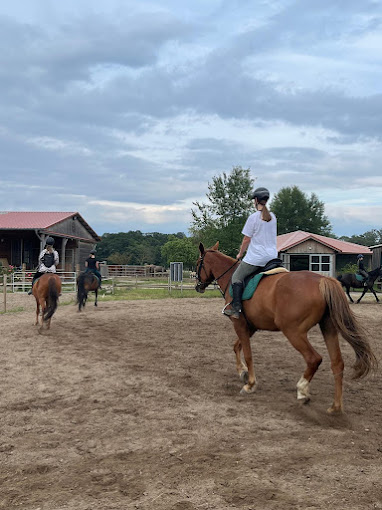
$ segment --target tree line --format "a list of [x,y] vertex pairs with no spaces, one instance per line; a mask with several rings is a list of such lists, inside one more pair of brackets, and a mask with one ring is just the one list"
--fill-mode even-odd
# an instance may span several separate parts
[[[183,262],[186,269],[192,269],[197,259],[199,242],[203,242],[205,246],[212,246],[219,240],[220,250],[235,258],[242,239],[241,231],[246,220],[254,210],[250,196],[255,186],[255,181],[251,176],[250,170],[237,166],[228,173],[224,172],[220,175],[213,177],[208,186],[205,202],[193,202],[192,219],[189,229],[191,235],[187,237],[184,233],[166,234],[157,232],[147,233],[136,231],[103,234],[97,249],[97,260],[105,260],[110,264],[121,264],[138,265],[151,264],[167,267],[172,261]],[[325,206],[315,193],[306,194],[296,186],[283,188],[274,195],[269,205],[270,210],[274,212],[277,218],[279,235],[301,230],[367,246],[382,244],[382,230],[372,230],[359,235],[337,237],[332,230],[332,226],[324,211]]]

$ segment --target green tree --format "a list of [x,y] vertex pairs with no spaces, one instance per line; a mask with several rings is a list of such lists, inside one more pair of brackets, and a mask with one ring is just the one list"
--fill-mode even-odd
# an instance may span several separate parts
[[278,228],[278,234],[283,234],[299,230],[332,237],[332,227],[327,217],[324,213],[324,203],[320,201],[315,193],[311,193],[310,197],[299,189],[297,186],[282,188],[279,192],[275,194],[270,204],[270,208],[275,214],[277,218]]
[[161,250],[162,254],[168,265],[172,262],[183,262],[185,269],[191,269],[194,267],[198,257],[198,249],[197,247],[190,238],[174,238],[163,245]]
[[379,230],[375,229],[370,230],[364,233],[364,234],[348,236],[341,236],[340,238],[341,240],[349,242],[366,246],[372,246],[382,244],[382,229]]
[[241,231],[247,218],[251,212],[252,204],[250,197],[254,182],[250,175],[250,169],[245,169],[236,165],[229,174],[226,173],[213,177],[212,182],[208,184],[207,203],[194,202],[193,204],[196,208],[191,210],[192,220],[190,231],[196,242],[202,241],[207,246],[212,246],[219,240],[221,250],[230,255],[235,256],[242,240]]

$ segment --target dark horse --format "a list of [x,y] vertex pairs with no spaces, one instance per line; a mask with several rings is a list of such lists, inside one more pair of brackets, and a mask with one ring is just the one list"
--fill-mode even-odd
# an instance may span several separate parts
[[41,331],[45,323],[49,330],[51,319],[57,308],[59,296],[61,293],[61,280],[57,274],[51,273],[45,273],[34,283],[32,292],[36,300],[37,307],[36,312],[36,318],[35,325],[39,324],[40,307],[42,316],[40,330]]
[[367,282],[368,282],[365,287],[364,282],[357,280],[355,273],[345,273],[337,277],[337,279],[341,284],[342,286],[346,288],[346,292],[351,302],[355,303],[350,295],[350,288],[362,288],[364,289],[362,294],[356,302],[358,304],[369,289],[375,296],[377,303],[379,300],[373,287],[376,279],[380,276],[382,276],[382,267],[381,267],[367,273],[369,276]]
[[95,291],[95,306],[97,306],[98,290],[100,286],[100,282],[96,275],[89,271],[85,271],[78,276],[77,281],[77,298],[78,308],[80,312],[82,308],[84,308],[86,303],[89,291]]
[[[304,403],[309,401],[309,385],[323,358],[309,342],[307,334],[312,327],[319,324],[329,353],[335,386],[333,403],[328,410],[329,413],[340,413],[343,409],[342,393],[344,364],[339,343],[338,333],[351,345],[355,353],[354,377],[359,378],[366,375],[377,367],[377,361],[370,347],[364,331],[351,310],[345,295],[338,281],[309,271],[275,273],[262,279],[254,295],[248,300],[243,301],[243,311],[238,319],[230,317],[238,338],[235,343],[236,367],[242,381],[246,383],[240,391],[244,394],[251,393],[255,390],[256,382],[251,351],[250,338],[256,330],[282,331],[294,348],[300,352],[306,363],[306,369],[297,384],[297,399]],[[218,251],[218,242],[214,247],[206,250],[200,243],[200,256],[197,262],[197,283],[195,289],[202,293],[210,283],[216,280],[227,303],[231,301],[229,290],[232,274],[238,262]],[[241,359],[242,348],[246,364]]]

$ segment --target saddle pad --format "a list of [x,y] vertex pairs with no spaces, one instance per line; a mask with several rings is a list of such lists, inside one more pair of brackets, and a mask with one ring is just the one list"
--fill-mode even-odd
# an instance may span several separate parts
[[357,273],[355,274],[357,281],[363,282],[365,278],[361,275]]
[[[268,276],[286,272],[290,272],[286,268],[282,267],[278,267],[265,272],[262,272],[255,275],[250,279],[245,287],[242,298],[242,300],[246,300],[250,299],[253,295],[259,283],[263,276]],[[230,287],[230,294],[233,298],[232,288],[232,284]]]

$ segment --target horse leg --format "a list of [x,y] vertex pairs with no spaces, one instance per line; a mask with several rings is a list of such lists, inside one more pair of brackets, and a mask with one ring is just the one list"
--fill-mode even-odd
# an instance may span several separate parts
[[36,317],[35,324],[33,325],[37,326],[39,322],[40,306],[39,302],[36,298]]
[[95,306],[97,306],[98,291],[98,289],[95,289]]
[[346,292],[349,298],[350,302],[354,303],[354,302],[350,294],[350,286],[346,286]]
[[327,409],[327,412],[331,414],[336,413],[341,413],[343,410],[343,402],[342,398],[343,390],[343,376],[344,364],[340,348],[338,334],[330,318],[326,318],[320,322],[320,327],[327,347],[331,362],[331,367],[334,377],[335,387],[333,405]]
[[236,358],[236,368],[240,378],[240,380],[246,384],[248,383],[248,372],[247,367],[243,362],[241,358],[241,353],[242,347],[239,337],[235,342],[234,346],[234,350]]
[[302,403],[308,403],[310,400],[309,385],[313,377],[322,361],[322,358],[313,347],[308,340],[307,333],[306,331],[298,331],[297,327],[294,329],[282,330],[294,348],[302,354],[307,366],[303,374],[297,384],[297,399]]
[[[253,364],[252,354],[250,342],[250,334],[244,317],[241,317],[240,320],[235,319],[231,319],[238,337],[236,344],[237,351],[234,353],[238,352],[237,356],[241,354],[239,344],[243,350],[244,357],[247,368],[248,374],[248,379],[246,383],[242,388],[240,394],[246,394],[253,393],[256,388],[256,379]],[[244,374],[242,378],[246,378]]]
[[365,286],[362,294],[358,300],[355,302],[358,304],[364,296],[367,291],[368,288],[366,287]]
[[379,300],[373,287],[371,287],[370,290],[374,295],[376,299],[377,302],[379,302]]
[[40,298],[39,300],[39,304],[41,309],[41,320],[40,331],[43,327],[44,323],[43,319],[46,308],[46,302],[44,298]]

